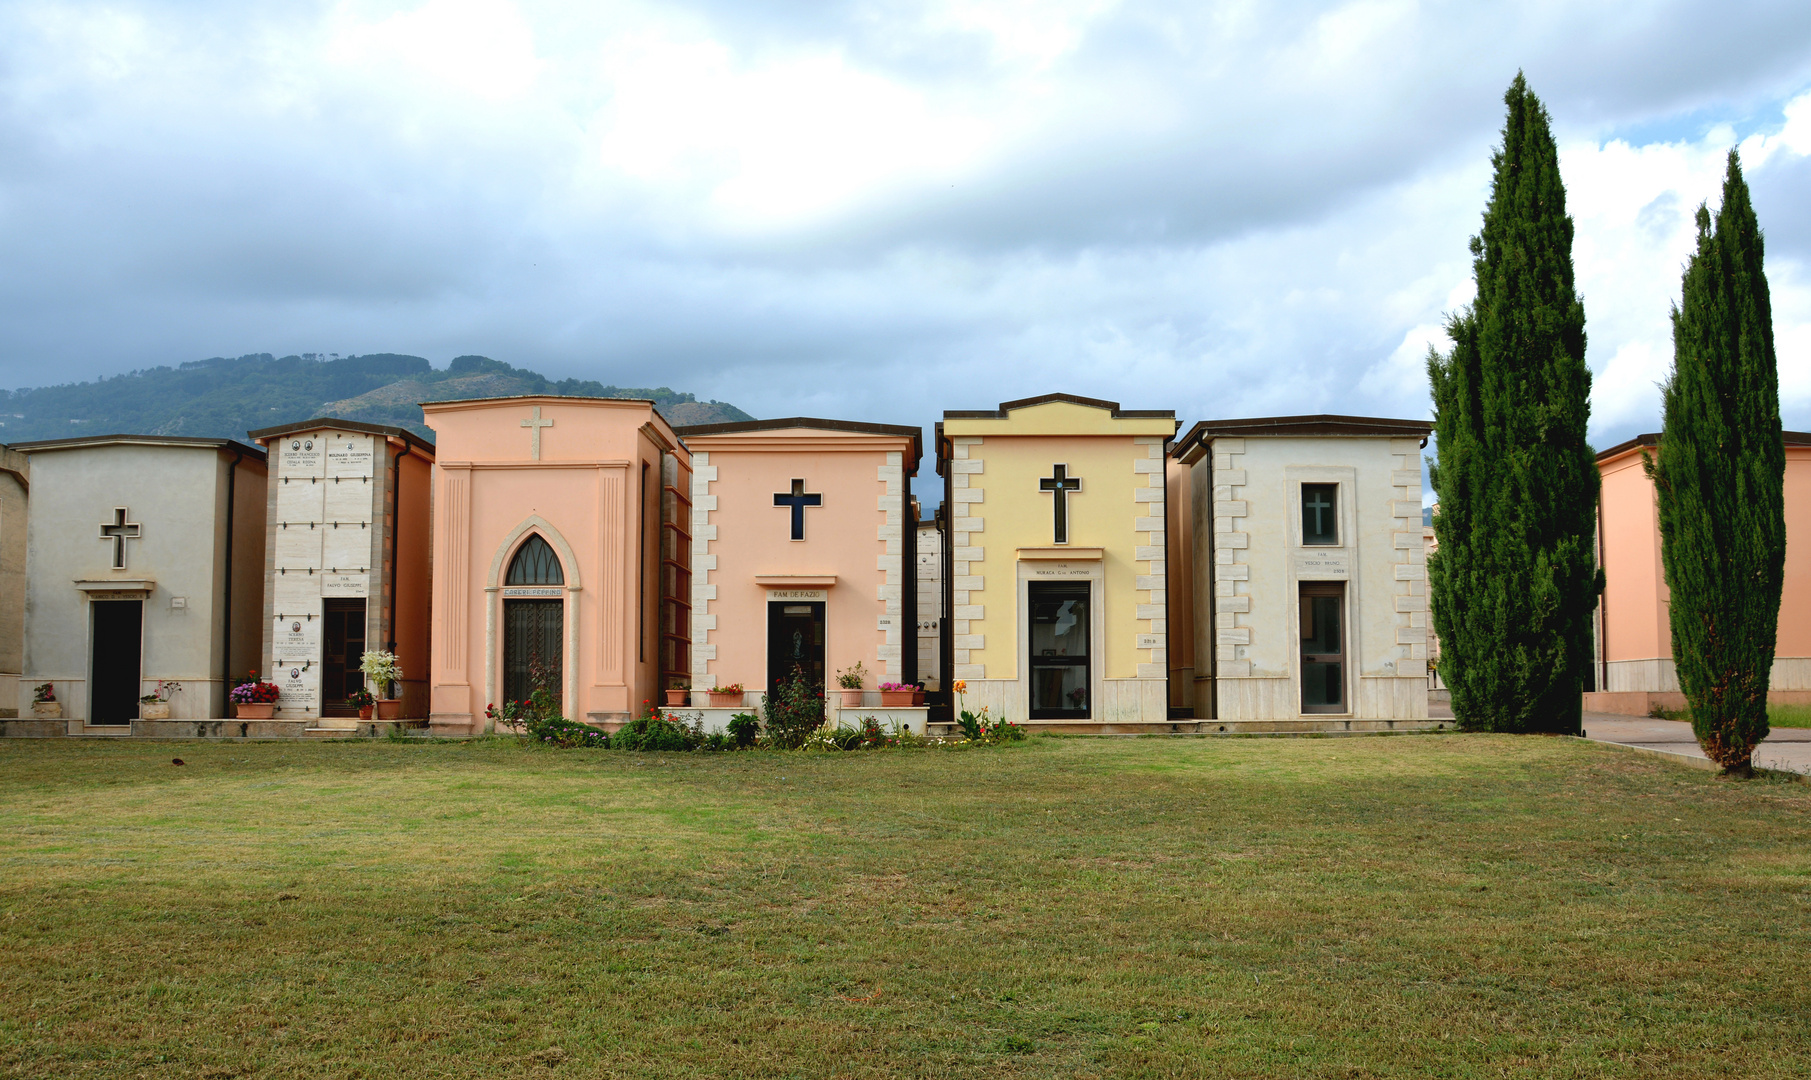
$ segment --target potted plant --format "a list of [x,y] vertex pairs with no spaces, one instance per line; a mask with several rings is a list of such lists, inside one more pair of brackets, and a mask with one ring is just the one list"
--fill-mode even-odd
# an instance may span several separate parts
[[374,706],[376,700],[368,690],[362,687],[348,695],[348,703],[358,708],[360,721],[369,721],[372,717]]
[[273,717],[280,690],[276,684],[258,679],[253,676],[233,687],[229,695],[234,707],[236,719],[269,719]]
[[708,690],[711,707],[720,708],[737,707],[742,706],[745,692],[741,682],[713,687]]
[[863,685],[867,672],[860,660],[856,664],[837,673],[837,679],[841,692],[842,706],[846,708],[859,708],[862,704]]
[[32,711],[35,718],[57,718],[62,716],[61,703],[54,697],[54,687],[50,682],[35,686]]
[[360,668],[365,677],[367,687],[375,687],[383,693],[376,701],[376,713],[379,720],[395,720],[400,714],[401,702],[397,694],[397,685],[403,678],[403,671],[393,651],[369,650],[362,654]]
[[140,718],[146,720],[157,720],[168,719],[170,715],[169,701],[173,694],[182,690],[181,682],[159,680],[155,692],[140,697]]
[[682,678],[675,678],[670,681],[666,693],[666,706],[671,707],[682,707],[686,705],[689,694],[689,680]]
[[913,703],[913,694],[914,688],[909,684],[889,682],[880,683],[881,707],[910,707]]
[[916,707],[924,706],[926,693],[923,681],[911,684],[913,690],[912,705]]

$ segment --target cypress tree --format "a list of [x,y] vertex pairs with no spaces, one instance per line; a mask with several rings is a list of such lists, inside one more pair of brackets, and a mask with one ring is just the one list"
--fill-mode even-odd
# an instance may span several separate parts
[[1592,544],[1600,479],[1586,434],[1591,376],[1585,361],[1584,309],[1573,284],[1572,232],[1547,112],[1519,73],[1505,95],[1507,114],[1481,233],[1471,239],[1477,294],[1473,304],[1447,322],[1452,351],[1443,356],[1430,349],[1428,365],[1435,410],[1436,456],[1429,473],[1441,507],[1433,519],[1439,548],[1428,564],[1432,617],[1442,645],[1438,670],[1451,692],[1455,718],[1465,728],[1497,731],[1576,733],[1580,730],[1581,694],[1591,659],[1591,615],[1603,586]]
[[1691,710],[1694,732],[1707,755],[1728,773],[1749,774],[1754,746],[1768,734],[1767,699],[1781,599],[1786,538],[1783,501],[1784,453],[1768,283],[1763,272],[1763,240],[1735,150],[1731,151],[1715,228],[1705,205],[1697,209],[1697,249],[1683,273],[1682,302],[1673,308],[1674,368],[1664,387],[1664,422],[1659,447],[1646,466],[1656,485],[1665,578],[1671,592],[1669,616],[1675,669]]

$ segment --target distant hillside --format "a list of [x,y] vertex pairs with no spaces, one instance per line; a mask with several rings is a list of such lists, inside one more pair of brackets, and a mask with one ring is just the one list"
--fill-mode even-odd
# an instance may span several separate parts
[[14,443],[84,434],[122,433],[244,438],[247,431],[324,415],[404,427],[432,439],[416,403],[426,400],[529,394],[545,394],[652,399],[670,423],[686,425],[753,419],[737,407],[665,388],[620,388],[589,380],[549,380],[539,374],[482,356],[462,356],[440,371],[423,358],[389,353],[331,359],[315,354],[275,358],[267,354],[217,358],[143,370],[98,381],[0,392],[0,442]]

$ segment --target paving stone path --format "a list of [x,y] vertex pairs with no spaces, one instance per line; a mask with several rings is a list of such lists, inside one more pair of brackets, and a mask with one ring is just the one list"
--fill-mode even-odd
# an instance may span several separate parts
[[[1619,715],[1586,712],[1583,724],[1587,738],[1596,741],[1641,747],[1660,752],[1705,760],[1689,723]],[[1752,762],[1758,767],[1811,774],[1811,728],[1775,728],[1755,752]]]

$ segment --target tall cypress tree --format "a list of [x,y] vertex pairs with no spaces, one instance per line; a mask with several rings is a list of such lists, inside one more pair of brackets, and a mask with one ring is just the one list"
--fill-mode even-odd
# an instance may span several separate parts
[[1437,457],[1429,473],[1441,507],[1433,522],[1439,546],[1428,567],[1433,620],[1441,642],[1440,674],[1450,690],[1455,718],[1466,728],[1500,731],[1578,733],[1583,682],[1591,660],[1591,615],[1603,586],[1592,545],[1600,477],[1586,435],[1591,377],[1585,358],[1584,310],[1575,288],[1571,251],[1573,235],[1547,112],[1519,73],[1505,95],[1507,115],[1481,234],[1470,240],[1478,295],[1472,305],[1448,321],[1452,349],[1445,357],[1431,350],[1428,365],[1436,414]]
[[1694,731],[1707,756],[1731,773],[1749,774],[1754,746],[1770,731],[1766,706],[1781,598],[1786,540],[1783,501],[1784,454],[1768,284],[1763,271],[1763,240],[1735,150],[1731,150],[1715,229],[1706,206],[1697,210],[1697,248],[1683,275],[1682,302],[1672,312],[1675,350],[1674,369],[1664,388],[1664,423],[1657,454],[1646,464],[1656,487],[1675,669],[1691,710]]

